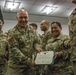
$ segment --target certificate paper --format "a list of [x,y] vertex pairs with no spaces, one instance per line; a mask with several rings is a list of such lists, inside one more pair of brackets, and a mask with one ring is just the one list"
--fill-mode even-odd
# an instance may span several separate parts
[[53,58],[54,54],[54,52],[52,51],[42,51],[44,52],[37,53],[36,59],[35,60],[35,64],[40,65],[40,64],[45,65],[45,64],[50,65],[48,64],[53,64],[54,60]]

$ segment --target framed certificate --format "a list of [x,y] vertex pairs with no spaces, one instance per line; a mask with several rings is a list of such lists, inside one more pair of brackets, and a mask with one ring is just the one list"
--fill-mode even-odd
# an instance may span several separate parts
[[40,65],[47,65],[55,63],[54,62],[53,55],[54,57],[54,51],[42,51],[44,52],[37,53],[36,59],[35,60],[35,64]]

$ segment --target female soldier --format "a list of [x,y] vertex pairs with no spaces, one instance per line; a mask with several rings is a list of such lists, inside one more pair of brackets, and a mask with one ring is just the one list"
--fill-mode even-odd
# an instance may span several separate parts
[[71,75],[71,65],[70,67],[71,64],[69,60],[69,55],[68,51],[69,47],[69,37],[67,35],[63,35],[61,32],[62,28],[60,23],[58,22],[52,22],[51,25],[51,31],[53,35],[53,38],[48,40],[47,44],[46,45],[46,50],[51,50],[55,51],[54,58],[54,64],[50,66],[47,67],[49,68],[48,71],[50,72],[47,72],[51,75]]

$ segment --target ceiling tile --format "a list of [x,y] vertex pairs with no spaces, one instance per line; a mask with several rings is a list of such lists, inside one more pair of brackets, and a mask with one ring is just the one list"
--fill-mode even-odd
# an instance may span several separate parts
[[[7,13],[5,12],[12,13],[17,13],[17,11],[22,8],[23,8],[27,10],[29,14],[37,15],[40,16],[38,15],[42,16],[40,15],[47,16],[53,16],[64,17],[68,17],[73,10],[75,7],[76,9],[76,5],[72,3],[71,4],[71,0],[0,0],[0,6],[2,7],[3,11],[3,12]],[[11,11],[10,10],[5,8],[4,6],[6,1],[9,1],[20,2],[20,4],[19,9],[15,9]],[[48,6],[57,7],[57,9],[47,15],[42,13],[41,14],[41,10],[47,5]]]

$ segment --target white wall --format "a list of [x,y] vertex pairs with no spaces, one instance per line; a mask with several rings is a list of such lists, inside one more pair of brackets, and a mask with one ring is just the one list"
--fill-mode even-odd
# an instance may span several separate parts
[[[53,16],[49,16],[35,15],[30,15],[29,13],[29,23],[27,24],[32,23],[36,23],[38,26],[38,31],[41,35],[43,33],[40,29],[40,22],[45,19],[46,20],[51,23],[51,22],[56,21],[60,22],[62,25],[62,29],[63,27],[62,31],[64,34],[68,34],[68,28],[67,23],[68,25],[68,19],[64,17],[59,17]],[[13,27],[17,24],[16,17],[16,13],[9,13],[5,12],[7,13],[3,13],[4,17],[4,25],[3,30],[6,31]]]
[[[17,23],[17,21],[11,20],[4,20],[4,22],[3,31],[6,32],[11,28],[15,26]],[[68,35],[69,33],[68,29],[68,25],[66,24],[62,24],[62,31],[63,33]],[[41,35],[43,33],[40,29],[40,22],[29,22],[28,24],[32,23],[36,23],[38,26],[38,31]]]
[[69,32],[68,25],[62,25],[62,32],[67,35],[69,35]]

